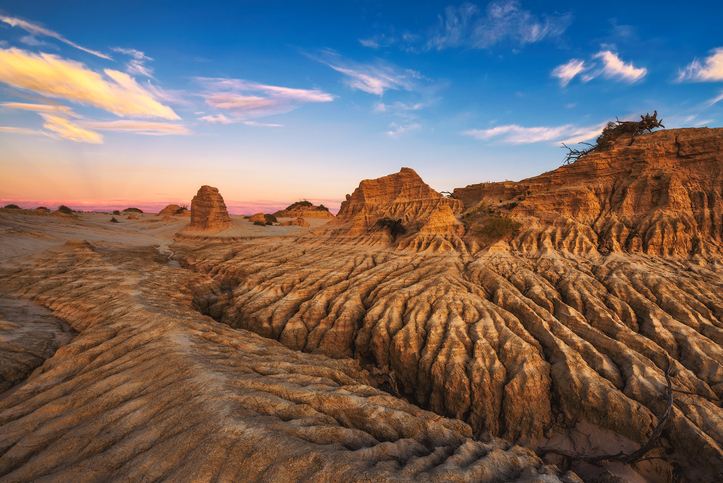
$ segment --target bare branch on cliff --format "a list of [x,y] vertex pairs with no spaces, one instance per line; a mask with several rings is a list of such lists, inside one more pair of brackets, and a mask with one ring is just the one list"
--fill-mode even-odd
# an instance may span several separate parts
[[561,145],[568,150],[562,164],[570,164],[590,153],[605,151],[611,148],[619,138],[630,136],[630,141],[628,146],[632,145],[636,135],[643,134],[646,132],[652,132],[654,129],[666,127],[662,124],[663,119],[657,120],[657,110],[652,116],[648,113],[644,116],[641,115],[641,121],[620,121],[617,117],[615,122],[609,122],[597,139],[595,144],[581,143],[591,147],[587,149],[578,150],[569,147],[564,143]]

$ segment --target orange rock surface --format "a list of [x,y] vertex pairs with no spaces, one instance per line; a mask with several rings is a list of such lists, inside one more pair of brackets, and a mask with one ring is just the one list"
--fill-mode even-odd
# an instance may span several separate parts
[[279,226],[294,226],[309,227],[309,223],[307,222],[302,218],[296,218],[295,220],[291,220],[284,222],[280,223]]
[[231,222],[225,203],[217,188],[204,185],[199,190],[192,200],[191,209],[191,220],[189,229],[202,231],[215,230],[221,230],[230,226]]

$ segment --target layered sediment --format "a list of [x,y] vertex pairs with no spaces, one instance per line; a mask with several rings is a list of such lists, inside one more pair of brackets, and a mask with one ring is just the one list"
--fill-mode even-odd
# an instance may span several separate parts
[[[577,163],[516,184],[472,187],[454,193],[473,208],[483,201],[498,215],[521,221],[523,226],[509,241],[483,245],[448,215],[462,212],[462,201],[445,198],[420,185],[411,170],[363,183],[342,206],[336,220],[291,244],[271,246],[250,242],[210,248],[181,246],[184,266],[211,276],[214,282],[196,291],[195,306],[230,326],[250,330],[299,351],[354,358],[386,374],[392,392],[434,412],[468,422],[477,436],[498,436],[539,448],[556,447],[583,454],[632,452],[647,442],[665,409],[666,369],[672,359],[674,403],[659,446],[649,454],[663,459],[640,463],[630,470],[651,481],[695,480],[716,481],[723,467],[723,341],[720,244],[723,134],[718,130],[679,130],[639,136],[633,144],[581,159]],[[374,226],[382,218],[402,220],[408,230],[396,238]],[[368,243],[377,230],[386,235],[380,243]]]
[[232,224],[224,201],[217,188],[204,185],[199,190],[192,200],[191,209],[191,220],[188,229],[196,231],[216,231],[226,229]]

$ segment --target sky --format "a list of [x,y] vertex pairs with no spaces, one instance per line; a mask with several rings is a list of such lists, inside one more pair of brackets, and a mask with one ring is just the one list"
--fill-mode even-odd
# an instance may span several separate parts
[[15,203],[26,208],[64,204],[78,210],[122,209],[133,205],[153,212],[170,203],[189,204],[201,184],[218,187],[231,213],[273,212],[303,198],[335,209],[362,179],[377,178],[411,166],[433,189],[444,191],[486,181],[518,180],[560,167],[565,151],[560,145],[594,140],[608,120],[631,119],[656,110],[667,128],[723,126],[723,2],[556,2],[503,0],[477,3],[364,1],[87,2],[0,1],[0,205]]

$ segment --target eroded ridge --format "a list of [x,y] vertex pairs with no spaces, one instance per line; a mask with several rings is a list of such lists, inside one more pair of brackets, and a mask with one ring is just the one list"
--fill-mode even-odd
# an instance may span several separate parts
[[231,326],[250,330],[295,349],[369,361],[392,376],[402,394],[437,413],[467,421],[475,432],[529,442],[544,442],[581,423],[588,423],[640,445],[646,441],[663,410],[667,354],[675,360],[675,402],[673,416],[665,431],[665,447],[657,451],[671,464],[704,469],[709,476],[723,469],[723,415],[720,400],[723,395],[723,302],[720,264],[616,255],[585,258],[568,253],[544,253],[534,259],[499,244],[472,256],[458,254],[415,254],[364,247],[308,247],[285,242],[272,246],[251,243],[218,245],[187,252],[184,264],[212,276],[214,281],[196,286],[196,305]]
[[[57,351],[25,384],[0,403],[0,478],[3,482],[40,481],[344,481],[561,481],[532,452],[496,439],[487,443],[472,440],[472,430],[463,422],[439,417],[369,386],[369,375],[353,362],[292,351],[271,340],[217,323],[191,309],[193,295],[183,288],[211,284],[209,277],[166,265],[154,248],[104,249],[68,243],[2,274],[0,291],[44,305],[79,332],[77,338]],[[578,481],[573,474],[563,481]]]

